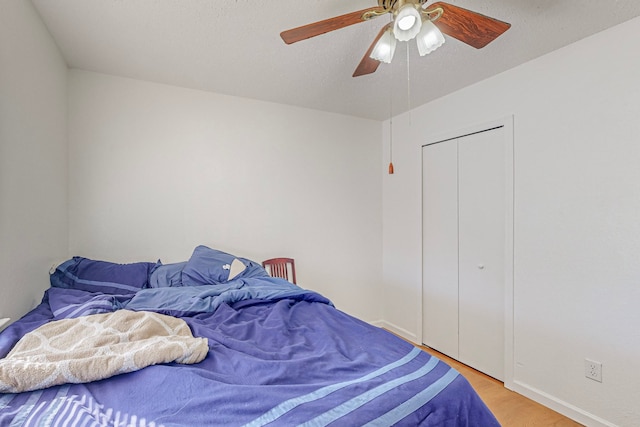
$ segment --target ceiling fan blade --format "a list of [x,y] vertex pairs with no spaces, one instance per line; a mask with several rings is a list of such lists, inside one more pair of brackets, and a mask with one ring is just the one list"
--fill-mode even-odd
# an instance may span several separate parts
[[478,49],[482,48],[494,40],[510,28],[511,24],[456,6],[447,3],[437,2],[429,5],[428,10],[440,7],[443,11],[442,16],[433,23],[444,33]]
[[388,12],[383,7],[374,7],[338,16],[299,27],[284,31],[280,35],[284,42],[289,44],[320,35],[332,31],[362,22],[369,19]]
[[368,74],[374,73],[377,69],[381,62],[370,57],[370,55],[379,39],[383,36],[385,31],[393,24],[389,23],[382,28],[366,52],[353,74],[353,77],[356,77]]

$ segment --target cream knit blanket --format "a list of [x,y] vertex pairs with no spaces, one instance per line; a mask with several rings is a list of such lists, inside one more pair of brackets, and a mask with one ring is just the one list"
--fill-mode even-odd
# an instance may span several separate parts
[[6,357],[0,360],[0,393],[14,393],[35,390],[66,383],[82,383],[107,378],[114,375],[135,371],[150,365],[174,362],[185,364],[198,363],[206,357],[208,350],[207,338],[193,338],[188,326],[182,319],[150,312],[136,312],[125,310],[119,310],[113,313],[99,314],[50,322],[23,336]]

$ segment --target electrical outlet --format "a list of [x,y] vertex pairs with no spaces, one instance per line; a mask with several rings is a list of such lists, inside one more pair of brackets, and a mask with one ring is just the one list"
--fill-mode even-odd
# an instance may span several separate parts
[[593,380],[598,382],[602,382],[602,363],[588,359],[585,359],[585,377]]

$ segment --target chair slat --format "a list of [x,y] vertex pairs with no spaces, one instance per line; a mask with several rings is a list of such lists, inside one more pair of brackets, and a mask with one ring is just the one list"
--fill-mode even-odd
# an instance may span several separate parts
[[[290,281],[296,285],[296,279],[294,259],[290,258],[272,258],[262,262],[262,266],[269,271],[272,277],[279,277]],[[291,279],[289,279],[289,268],[291,272]]]

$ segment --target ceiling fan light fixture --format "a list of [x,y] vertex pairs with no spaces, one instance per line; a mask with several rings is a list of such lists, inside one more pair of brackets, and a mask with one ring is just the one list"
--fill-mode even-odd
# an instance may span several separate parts
[[371,58],[381,62],[387,63],[391,63],[393,58],[396,46],[396,39],[393,34],[392,28],[389,28],[379,39],[373,49],[370,55]]
[[416,38],[418,49],[420,56],[424,56],[432,52],[444,44],[445,40],[441,31],[429,20],[425,20],[422,24],[422,28]]
[[398,20],[398,26],[401,30],[406,31],[410,29],[415,25],[416,19],[413,15],[409,14],[406,14],[402,19]]
[[393,33],[397,40],[402,41],[407,41],[412,39],[420,32],[422,24],[422,20],[419,12],[412,3],[405,3],[399,10],[394,20]]

